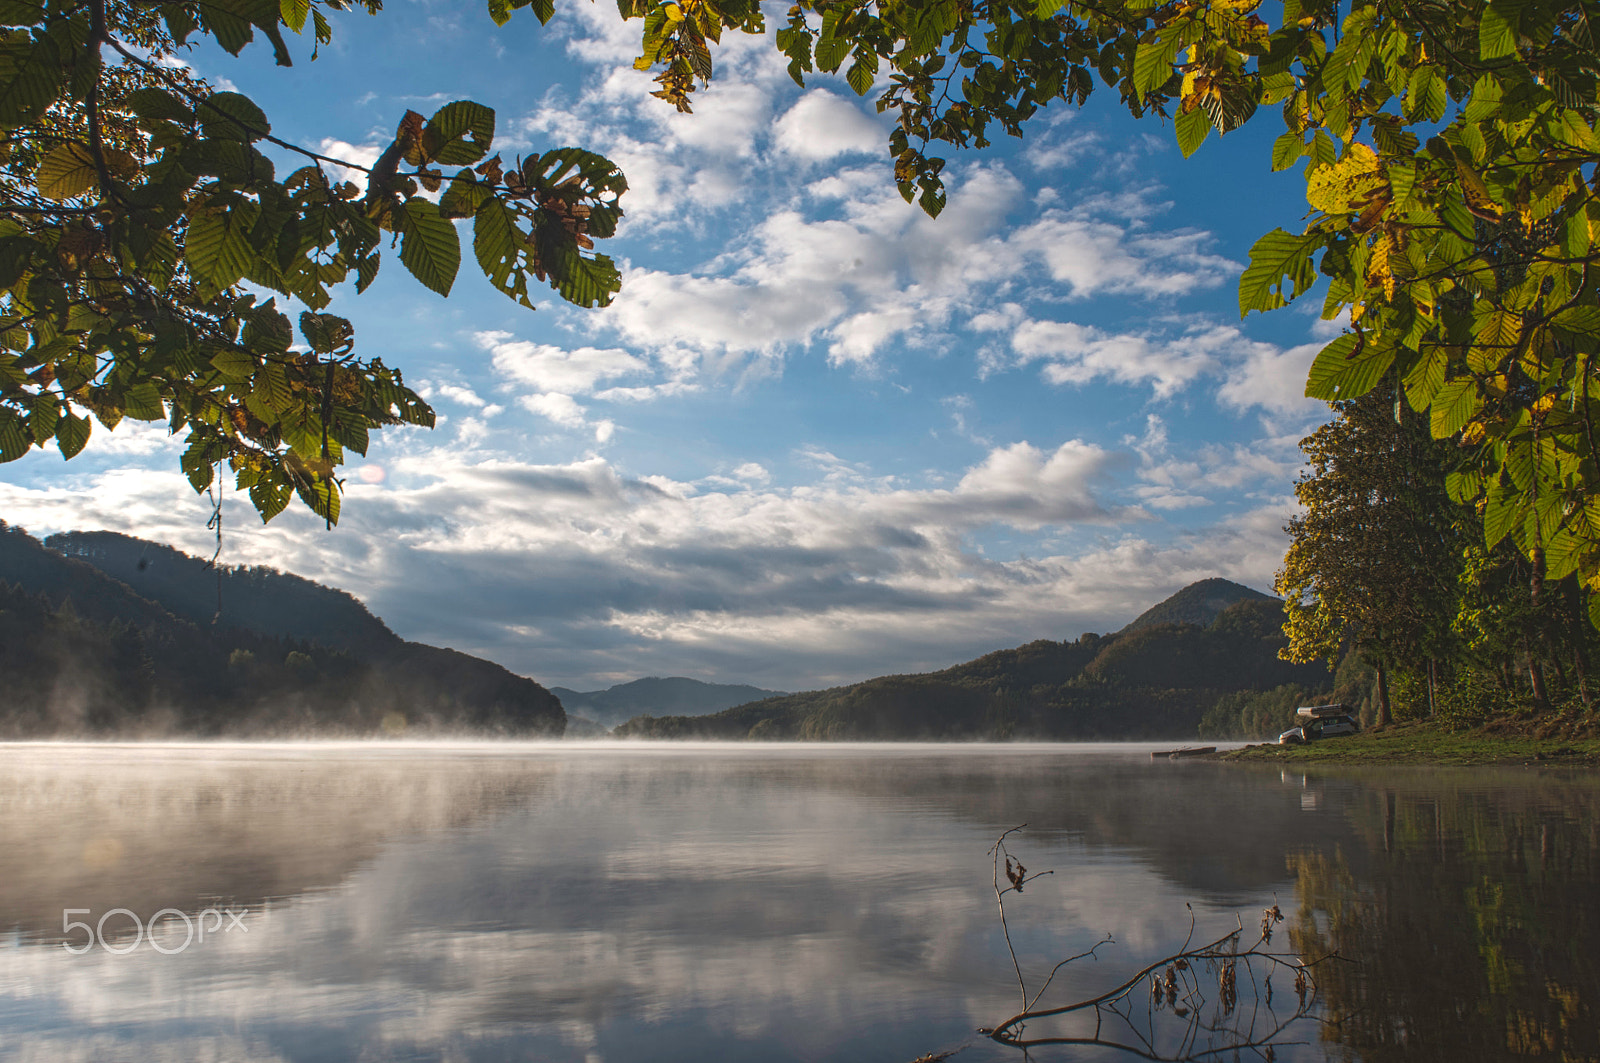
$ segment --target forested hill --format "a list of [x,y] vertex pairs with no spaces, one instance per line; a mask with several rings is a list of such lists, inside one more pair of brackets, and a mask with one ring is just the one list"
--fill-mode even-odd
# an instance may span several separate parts
[[1191,584],[1143,613],[1123,629],[1124,633],[1161,624],[1189,624],[1208,626],[1225,610],[1240,601],[1270,602],[1281,608],[1280,600],[1240,584],[1221,578],[1210,578]]
[[170,547],[112,532],[67,532],[46,538],[45,545],[67,556],[85,561],[175,614],[197,623],[245,628],[269,636],[309,640],[334,649],[390,652],[402,641],[351,594],[289,573],[262,566],[209,566],[207,559],[190,556]]
[[597,691],[583,692],[557,687],[552,689],[568,712],[610,727],[642,714],[695,716],[718,712],[748,702],[782,695],[783,692],[742,685],[708,683],[684,677],[648,677]]
[[[0,520],[0,672],[7,684],[0,706],[0,737],[337,734],[414,733],[561,734],[566,717],[556,697],[535,682],[465,653],[402,641],[350,595],[268,569],[223,570],[223,614],[215,624],[217,575],[198,560],[161,546],[114,535],[63,537],[78,556],[69,557]],[[138,590],[88,561],[130,565]],[[261,605],[259,621],[247,605]]]
[[1159,623],[1104,636],[1087,634],[1072,642],[1037,641],[934,673],[883,677],[848,686],[765,699],[709,716],[640,717],[615,729],[618,736],[704,738],[847,739],[1079,739],[1194,738],[1202,716],[1226,695],[1298,684],[1314,689],[1330,686],[1328,672],[1322,665],[1295,665],[1281,660],[1283,608],[1279,600],[1251,592],[1251,596],[1224,608],[1209,624]]

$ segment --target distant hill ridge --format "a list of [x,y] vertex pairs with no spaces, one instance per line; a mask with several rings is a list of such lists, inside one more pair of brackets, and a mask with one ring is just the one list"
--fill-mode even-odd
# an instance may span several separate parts
[[[1202,716],[1225,695],[1243,691],[1267,691],[1295,682],[1313,688],[1326,684],[1328,673],[1321,665],[1295,665],[1277,658],[1283,644],[1281,600],[1216,578],[1186,587],[1113,636],[1087,634],[1071,642],[1039,640],[932,673],[881,677],[846,686],[768,698],[709,715],[643,716],[614,729],[621,737],[797,739],[1072,739],[1194,738]],[[1211,616],[1205,623],[1163,621],[1160,616]]]
[[1208,578],[1189,585],[1146,611],[1121,630],[1125,633],[1164,623],[1196,624],[1203,627],[1211,624],[1228,608],[1242,601],[1280,602],[1281,600],[1248,587],[1222,578]]
[[217,573],[200,560],[163,546],[112,533],[79,533],[50,539],[72,553],[71,557],[0,521],[0,672],[8,685],[0,706],[0,736],[374,734],[416,729],[435,732],[560,735],[566,718],[556,697],[533,681],[465,653],[401,640],[349,594],[266,568],[223,569],[223,612],[216,616]]
[[205,560],[163,545],[112,532],[64,532],[45,538],[44,544],[68,557],[85,561],[175,614],[197,623],[245,628],[268,636],[311,640],[326,646],[365,652],[395,650],[403,641],[351,594],[290,573],[263,566],[221,566],[221,609],[218,613],[218,571]]
[[708,683],[685,677],[647,677],[596,691],[582,692],[562,687],[550,688],[568,712],[609,727],[643,714],[694,716],[718,712],[741,704],[781,695],[785,692],[745,685]]

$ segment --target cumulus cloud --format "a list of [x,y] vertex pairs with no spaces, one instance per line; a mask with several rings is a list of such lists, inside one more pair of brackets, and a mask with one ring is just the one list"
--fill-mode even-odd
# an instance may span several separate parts
[[569,395],[561,393],[543,393],[534,395],[526,395],[518,398],[518,404],[529,411],[566,427],[582,427],[587,423],[586,410]]
[[475,333],[477,343],[492,354],[493,366],[501,377],[542,391],[572,394],[589,394],[601,380],[646,374],[650,368],[644,361],[620,349],[597,349],[589,346],[570,351],[552,345],[516,340],[508,333],[497,330]]
[[881,151],[885,140],[884,130],[849,101],[824,89],[814,89],[801,97],[776,123],[774,141],[780,151],[808,160],[820,161],[851,153],[869,153]]
[[1241,358],[1228,374],[1217,394],[1222,404],[1238,409],[1259,407],[1274,413],[1307,416],[1326,416],[1327,407],[1324,403],[1305,397],[1306,382],[1311,363],[1324,344],[1315,342],[1283,349],[1264,343],[1249,343]]

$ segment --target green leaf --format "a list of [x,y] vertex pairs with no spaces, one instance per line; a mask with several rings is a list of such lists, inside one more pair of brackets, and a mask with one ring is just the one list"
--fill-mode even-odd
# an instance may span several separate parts
[[860,96],[865,96],[874,83],[877,66],[877,54],[866,47],[858,47],[855,53],[856,57],[846,74],[847,84]]
[[1492,2],[1484,9],[1479,25],[1479,55],[1482,60],[1489,60],[1514,55],[1517,51],[1517,26],[1519,10],[1517,5],[1503,2]]
[[280,0],[280,11],[284,24],[297,33],[301,33],[311,8],[310,0]]
[[1161,88],[1173,75],[1173,64],[1179,50],[1186,44],[1187,28],[1180,21],[1163,28],[1152,38],[1140,42],[1136,48],[1133,71],[1134,88],[1141,100],[1151,92]]
[[1336,338],[1319,352],[1310,370],[1305,393],[1308,397],[1330,402],[1353,399],[1365,394],[1378,384],[1393,363],[1394,353],[1392,348],[1382,348],[1370,342],[1358,350],[1356,334],[1345,334]]
[[329,478],[319,477],[314,480],[297,482],[296,489],[300,497],[317,516],[322,517],[330,524],[337,524],[340,513],[341,494],[336,482]]
[[217,213],[203,212],[192,218],[186,233],[184,256],[197,280],[213,293],[220,292],[238,282],[250,270],[251,250],[243,232],[243,218],[235,211]]
[[230,347],[222,350],[213,357],[210,364],[227,380],[235,383],[249,381],[254,375],[258,367],[256,361],[245,352],[237,348]]
[[1588,306],[1579,306],[1566,309],[1555,315],[1551,323],[1559,330],[1574,338],[1592,340],[1600,339],[1600,307]]
[[1310,153],[1311,157],[1311,170],[1334,164],[1338,161],[1338,148],[1334,141],[1324,130],[1318,129],[1313,136]]
[[[1277,308],[1309,289],[1317,277],[1310,256],[1320,242],[1319,237],[1313,234],[1297,236],[1277,228],[1260,238],[1250,250],[1250,263],[1240,276],[1239,301],[1241,318],[1252,310],[1265,311]],[[1294,285],[1287,299],[1283,296],[1283,279],[1286,275]]]
[[1271,167],[1273,171],[1281,171],[1291,168],[1305,153],[1305,144],[1301,134],[1290,131],[1279,136],[1273,143]]
[[208,96],[197,108],[197,116],[203,131],[209,137],[234,140],[253,141],[269,134],[271,127],[264,112],[249,98],[239,93],[223,92]]
[[193,119],[193,113],[175,94],[156,88],[148,87],[131,91],[125,99],[126,107],[139,118],[154,121],[172,121],[187,123]]
[[481,159],[488,153],[495,135],[496,117],[493,109],[471,101],[462,100],[448,103],[437,111],[424,128],[423,143],[427,159],[442,165],[469,165]]
[[248,492],[252,503],[260,514],[264,524],[268,522],[286,507],[291,495],[291,489],[289,485],[275,479],[269,480],[263,479],[250,487]]
[[1450,498],[1459,504],[1468,504],[1476,500],[1483,490],[1485,478],[1482,473],[1474,469],[1452,471],[1446,477],[1446,491]]
[[1197,107],[1185,113],[1180,113],[1174,121],[1176,140],[1182,154],[1186,158],[1194,154],[1205,140],[1212,128],[1211,117],[1201,108]]
[[300,330],[313,351],[320,355],[344,355],[353,348],[355,332],[351,322],[337,315],[303,312],[300,318]]
[[1520,341],[1523,322],[1521,314],[1508,311],[1492,310],[1480,318],[1475,327],[1475,338],[1480,345],[1492,349],[1490,363],[1497,361]]
[[1469,376],[1445,382],[1434,397],[1431,406],[1430,426],[1433,437],[1437,439],[1451,438],[1461,431],[1481,406],[1482,400],[1476,381]]
[[0,129],[10,129],[36,120],[46,111],[67,79],[69,71],[62,61],[61,51],[54,36],[38,30],[33,37],[19,36],[6,41],[0,55]]
[[1594,546],[1565,527],[1546,539],[1544,546],[1545,580],[1560,581],[1577,569],[1584,554]]
[[98,172],[90,148],[77,143],[66,143],[57,146],[46,153],[39,163],[36,176],[38,192],[42,197],[57,201],[64,201],[82,195],[98,185]]
[[1520,497],[1514,490],[1499,482],[1490,485],[1485,502],[1483,517],[1486,546],[1491,549],[1507,536],[1518,523],[1523,508]]
[[474,218],[474,253],[484,273],[497,288],[510,294],[509,277],[517,262],[520,233],[509,210],[499,200],[491,199],[483,204]]
[[24,419],[12,410],[4,407],[0,407],[0,463],[17,460],[26,454],[31,445],[28,431]]
[[123,405],[125,416],[142,421],[157,421],[165,419],[167,414],[155,383],[145,382],[129,387],[123,395]]
[[67,411],[56,427],[56,439],[58,448],[64,459],[71,459],[83,450],[91,435],[92,423],[87,417],[81,418]]
[[487,186],[477,181],[470,170],[463,169],[447,182],[439,203],[441,212],[448,218],[464,218],[474,216],[479,208],[493,194]]
[[591,259],[572,249],[566,256],[559,274],[553,277],[554,285],[563,298],[572,303],[585,308],[609,305],[612,295],[620,290],[620,274],[609,256],[598,255]]
[[401,261],[418,280],[441,295],[448,296],[460,264],[461,253],[459,238],[453,224],[441,214],[436,205],[420,198],[411,198],[404,205],[406,221],[400,254]]
[[1434,348],[1417,360],[1416,364],[1403,380],[1407,398],[1412,408],[1420,412],[1427,409],[1444,385],[1449,358],[1444,348]]

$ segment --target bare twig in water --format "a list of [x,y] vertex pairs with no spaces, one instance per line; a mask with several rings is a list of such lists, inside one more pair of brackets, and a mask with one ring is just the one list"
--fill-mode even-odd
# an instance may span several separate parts
[[[1026,869],[1019,860],[1014,860],[1006,848],[1005,843],[1007,836],[1025,829],[1027,825],[1021,824],[1002,833],[989,852],[992,858],[994,867],[993,886],[999,912],[1002,930],[1018,981],[1023,1010],[1027,1010],[1031,1006],[1025,983],[1010,935],[1006,917],[1004,898],[1006,893],[1021,893],[1026,883],[1055,872],[1049,870],[1028,876]],[[1004,888],[1000,886],[1002,858],[1005,865],[1005,876],[1010,885]]]
[[[1243,920],[1236,917],[1237,928],[1203,944],[1194,944],[1197,921],[1191,905],[1189,933],[1178,951],[1143,967],[1117,985],[1093,997],[1058,1006],[1039,1008],[1039,1001],[1063,968],[1082,959],[1099,959],[1098,948],[1115,942],[1109,934],[1093,947],[1056,964],[1030,999],[1006,920],[1005,896],[1050,871],[1031,875],[1006,847],[1006,839],[1023,827],[1004,831],[990,851],[994,866],[994,889],[1004,935],[1023,1001],[1022,1010],[996,1026],[977,1031],[995,1041],[1025,1050],[1046,1045],[1091,1045],[1114,1048],[1148,1060],[1198,1061],[1250,1053],[1270,1061],[1278,1047],[1305,1042],[1286,1040],[1288,1029],[1301,1019],[1314,1019],[1317,997],[1315,968],[1331,961],[1349,962],[1335,952],[1309,960],[1294,952],[1271,949],[1274,927],[1285,919],[1277,902],[1262,912],[1259,938],[1247,948],[1241,948],[1244,932]],[[1293,972],[1296,1005],[1281,1015],[1273,1006],[1272,973],[1280,969]],[[1043,1036],[1027,1036],[1026,1025],[1047,1019],[1069,1022],[1092,1018],[1092,1025]],[[1138,988],[1148,985],[1149,995],[1140,1005]],[[946,1055],[931,1055],[913,1063],[943,1059]]]

